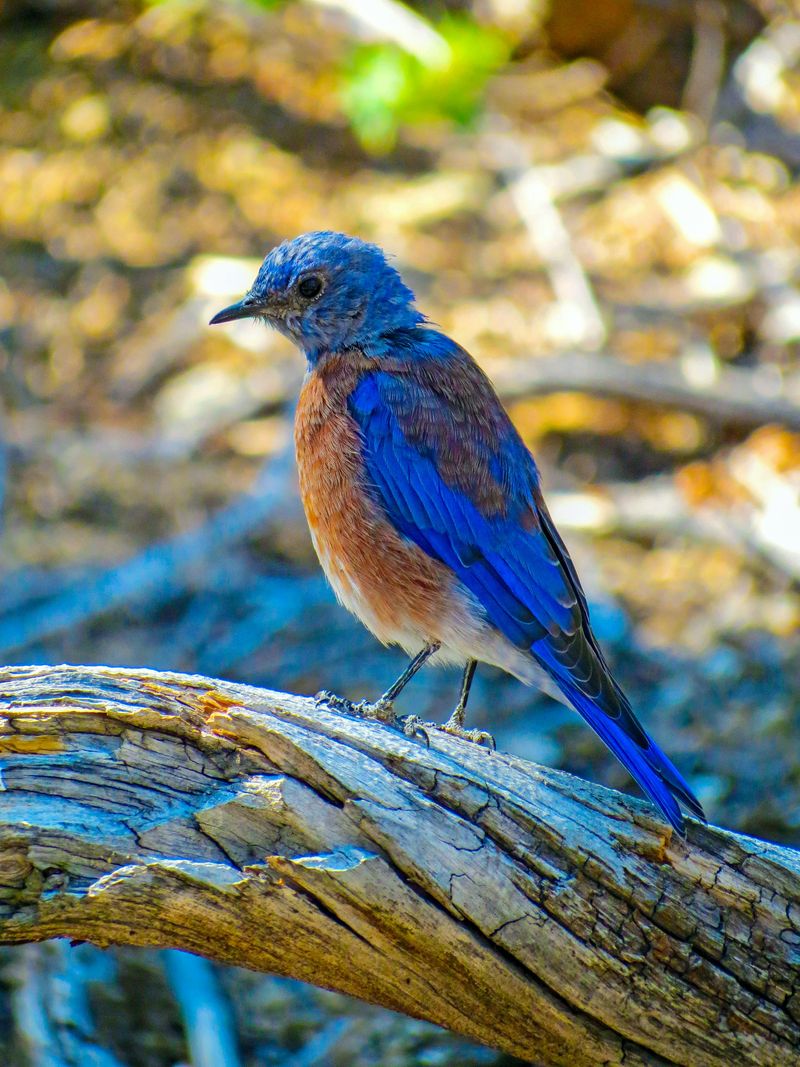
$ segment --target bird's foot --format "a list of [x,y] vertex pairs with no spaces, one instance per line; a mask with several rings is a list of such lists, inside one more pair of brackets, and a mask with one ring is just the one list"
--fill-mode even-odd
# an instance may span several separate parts
[[398,725],[400,721],[394,712],[392,701],[383,696],[374,702],[363,700],[356,703],[326,690],[322,690],[315,695],[315,702],[330,709],[359,717],[373,719],[394,726]]
[[486,747],[489,751],[496,751],[496,743],[493,735],[486,731],[475,729],[465,729],[464,727],[452,725],[449,721],[447,723],[439,725],[437,728],[443,732],[475,744]]
[[419,737],[425,742],[426,747],[430,747],[429,731],[437,728],[436,724],[424,721],[419,716],[413,715],[409,715],[399,720],[399,724],[404,734],[409,737]]
[[452,736],[458,737],[469,742],[488,747],[491,751],[496,751],[496,743],[494,737],[488,732],[476,729],[466,729],[464,725],[464,709],[459,706],[454,711],[446,723],[439,725],[438,729]]
[[439,724],[425,721],[414,715],[400,717],[395,714],[393,701],[384,696],[373,702],[364,700],[355,702],[326,690],[317,693],[315,697],[316,703],[332,710],[363,718],[376,720],[399,729],[407,736],[424,740],[426,746],[430,747],[430,731],[437,730],[470,742],[496,750],[496,744],[493,736],[486,731],[464,728],[464,709],[457,708],[445,724]]
[[321,690],[314,695],[315,702],[318,706],[322,706],[335,711],[340,711],[349,714],[355,714],[355,706],[352,701],[327,690]]
[[437,730],[479,745],[484,745],[491,750],[496,750],[496,744],[493,736],[488,732],[475,729],[465,729],[463,722],[463,716],[455,712],[445,724],[427,722],[414,715],[407,716],[399,721],[403,731],[408,737],[421,737],[430,748],[430,732]]
[[352,706],[353,708],[353,713],[361,717],[372,719],[394,726],[398,724],[399,720],[394,711],[393,702],[384,696],[373,702],[363,700]]

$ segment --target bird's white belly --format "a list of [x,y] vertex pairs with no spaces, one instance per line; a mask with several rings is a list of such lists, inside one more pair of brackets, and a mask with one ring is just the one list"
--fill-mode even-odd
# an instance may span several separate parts
[[442,648],[428,661],[432,665],[446,666],[451,665],[463,666],[469,659],[495,666],[512,674],[527,684],[536,686],[563,701],[563,697],[531,656],[518,648],[486,621],[478,603],[469,591],[459,583],[455,599],[458,606],[441,623],[434,636],[428,629],[401,615],[400,610],[388,619],[385,611],[377,612],[368,593],[357,578],[343,567],[312,532],[312,538],[324,572],[339,602],[354,615],[385,645],[397,645],[413,656],[432,640],[439,640]]

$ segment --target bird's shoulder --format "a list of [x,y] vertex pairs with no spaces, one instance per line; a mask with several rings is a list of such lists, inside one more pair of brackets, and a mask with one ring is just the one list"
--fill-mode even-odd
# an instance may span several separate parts
[[530,502],[532,493],[538,489],[538,473],[532,458],[501,403],[489,379],[468,352],[445,335],[429,328],[398,331],[388,340],[374,363],[364,368],[347,396],[348,410],[356,420],[368,448],[394,440],[413,465],[415,455],[432,464],[445,484],[467,496],[486,515],[506,515],[515,503]]
[[468,352],[461,346],[441,332],[425,326],[412,329],[399,329],[381,339],[380,348],[364,350],[366,359],[373,355],[377,357],[364,377],[378,385],[381,399],[399,413],[405,413],[421,404],[426,405],[419,413],[424,416],[428,410],[435,410],[439,416],[458,420],[466,418],[493,443],[499,445],[511,424],[487,376]]
[[360,350],[349,350],[345,352],[324,353],[307,372],[301,389],[296,416],[297,426],[306,426],[310,433],[325,424],[329,419],[346,413],[349,398],[363,378],[377,366],[377,361]]

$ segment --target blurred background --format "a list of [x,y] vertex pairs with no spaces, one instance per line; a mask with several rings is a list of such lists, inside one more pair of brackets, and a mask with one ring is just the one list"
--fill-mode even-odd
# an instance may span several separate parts
[[[309,229],[340,228],[391,250],[427,314],[479,358],[539,460],[552,510],[586,583],[598,632],[635,709],[690,780],[713,822],[789,844],[800,842],[800,183],[800,13],[780,0],[463,0],[405,6],[393,0],[130,0],[1,0],[0,5],[0,352],[3,525],[0,549],[0,662],[133,664],[193,671],[312,694],[324,686],[355,698],[378,695],[403,665],[336,606],[318,570],[298,501],[291,444],[291,414],[304,367],[288,342],[252,324],[208,330],[208,317],[247,288],[262,256],[275,242]],[[173,1065],[468,1065],[512,1062],[432,1028],[308,987],[169,954],[52,945],[6,950],[0,956],[0,1062],[11,1064]],[[483,667],[473,689],[472,722],[494,731],[499,747],[627,790],[633,784],[575,714]],[[423,672],[403,699],[403,710],[444,719],[455,701],[458,673]],[[216,1046],[190,1004],[208,1009]]]

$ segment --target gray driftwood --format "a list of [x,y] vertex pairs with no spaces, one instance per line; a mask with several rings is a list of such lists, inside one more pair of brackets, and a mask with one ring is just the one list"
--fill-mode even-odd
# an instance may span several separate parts
[[800,1047],[800,852],[692,824],[687,843],[675,837],[646,804],[583,781],[434,733],[429,747],[385,726],[317,709],[312,700],[198,677],[103,667],[29,667],[0,671],[0,942],[23,943],[61,936],[97,942],[177,947],[230,963],[292,976],[426,1019],[540,1064],[795,1065]]

